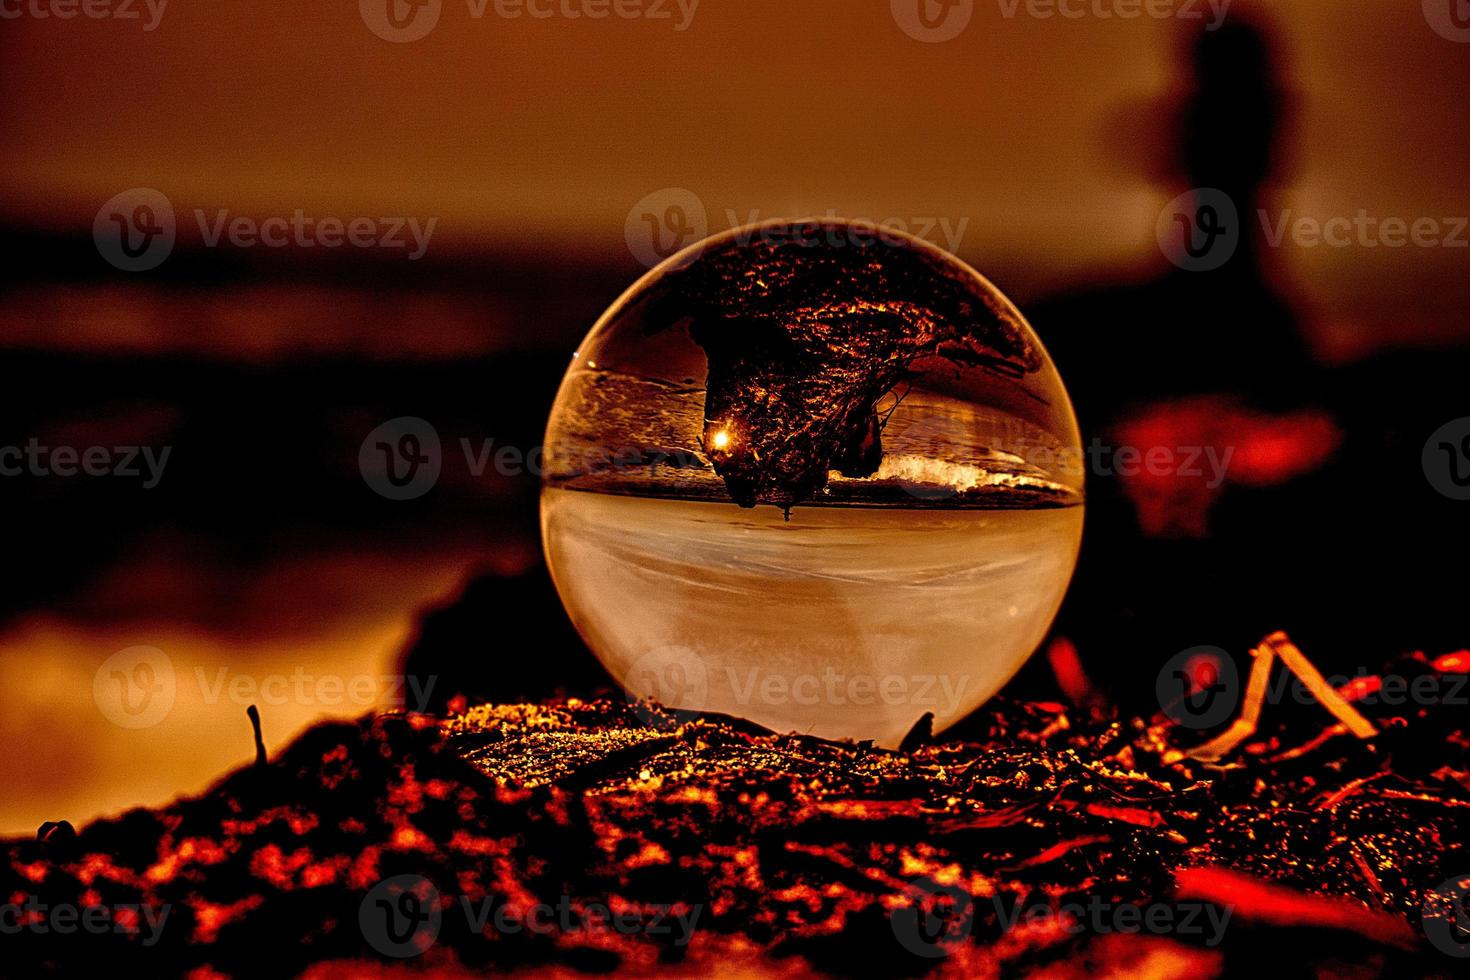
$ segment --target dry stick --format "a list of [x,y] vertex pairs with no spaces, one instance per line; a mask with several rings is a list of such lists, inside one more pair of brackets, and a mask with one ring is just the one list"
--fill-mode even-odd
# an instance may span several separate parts
[[1188,752],[1191,757],[1204,762],[1218,761],[1256,731],[1259,718],[1267,693],[1267,687],[1272,667],[1278,655],[1285,666],[1300,678],[1317,700],[1345,725],[1351,733],[1362,739],[1374,737],[1378,730],[1330,686],[1316,668],[1281,630],[1268,635],[1252,653],[1254,659],[1240,716],[1224,733]]
[[267,753],[263,741],[260,716],[256,706],[253,704],[247,707],[247,714],[252,724],[256,751],[255,766],[262,767],[267,765]]
[[1188,754],[1195,759],[1206,762],[1216,762],[1256,731],[1258,721],[1267,692],[1267,687],[1275,656],[1274,651],[1263,643],[1252,651],[1253,662],[1240,715],[1227,730],[1215,738],[1191,750]]
[[1317,700],[1337,717],[1355,735],[1361,739],[1371,738],[1378,733],[1376,728],[1329,684],[1317,669],[1290,640],[1285,632],[1278,631],[1265,638],[1264,643],[1272,648],[1288,668],[1304,681]]

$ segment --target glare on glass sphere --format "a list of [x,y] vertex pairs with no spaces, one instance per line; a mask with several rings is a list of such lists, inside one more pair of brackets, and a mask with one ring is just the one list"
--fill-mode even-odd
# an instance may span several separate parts
[[1070,403],[1049,357],[1015,307],[976,271],[925,241],[870,226],[824,219],[774,222],[734,230],[693,246],[648,273],[605,313],[579,348],[559,391],[547,431],[542,516],[544,546],[557,588],[577,629],[628,693],[676,708],[729,713],[780,730],[894,743],[927,711],[943,729],[992,696],[1037,648],[1056,613],[1075,565],[1082,527],[1082,452]]

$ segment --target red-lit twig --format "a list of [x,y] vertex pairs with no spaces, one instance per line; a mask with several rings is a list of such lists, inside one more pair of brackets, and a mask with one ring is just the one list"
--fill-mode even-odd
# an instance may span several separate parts
[[1253,662],[1240,715],[1224,733],[1190,751],[1189,756],[1204,762],[1217,762],[1256,732],[1262,708],[1266,698],[1269,679],[1275,661],[1279,658],[1285,667],[1299,678],[1322,706],[1332,713],[1349,732],[1361,739],[1373,738],[1378,733],[1376,728],[1329,684],[1318,670],[1281,630],[1268,635],[1252,652]]

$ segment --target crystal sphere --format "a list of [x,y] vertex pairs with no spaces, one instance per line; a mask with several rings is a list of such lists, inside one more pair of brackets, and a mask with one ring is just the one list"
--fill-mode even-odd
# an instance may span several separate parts
[[576,628],[630,695],[680,709],[735,714],[774,729],[895,744],[927,711],[937,731],[961,718],[999,690],[1040,644],[1062,600],[1077,559],[1083,516],[1081,446],[1071,404],[1051,360],[1020,313],[996,288],[962,261],[922,240],[872,225],[820,218],[749,225],[700,242],[654,268],[612,305],[578,348],[558,393],[546,434],[541,515],[544,547],[557,589]]

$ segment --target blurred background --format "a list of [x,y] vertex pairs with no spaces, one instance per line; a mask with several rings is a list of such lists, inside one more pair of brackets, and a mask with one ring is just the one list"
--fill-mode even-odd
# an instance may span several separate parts
[[[759,218],[830,213],[891,224],[958,252],[1016,300],[1055,355],[1096,456],[1082,563],[1056,632],[1121,709],[1151,711],[1158,665],[1189,646],[1214,643],[1241,655],[1267,631],[1284,627],[1318,662],[1350,673],[1401,652],[1465,647],[1463,553],[1470,531],[1459,467],[1470,473],[1467,404],[1470,16],[1461,0],[1392,4],[975,0],[683,0],[366,0],[319,5],[0,0],[1,105],[0,462],[6,573],[0,604],[1,833],[29,833],[44,819],[84,819],[198,790],[253,754],[244,705],[260,703],[267,746],[276,749],[316,719],[399,705],[440,709],[450,697],[533,697],[607,683],[568,627],[540,562],[534,460],[557,383],[581,335],[645,266],[695,238]],[[424,420],[439,440],[436,478],[398,488],[363,461],[370,434],[404,416]],[[1123,476],[1117,448],[1170,448],[1178,465]],[[1052,649],[1014,682],[1017,695],[1057,697]]]

